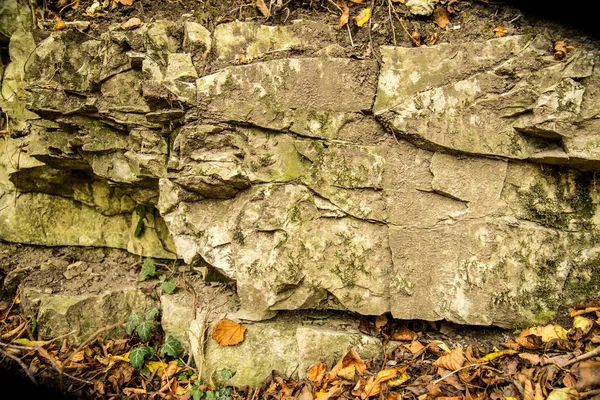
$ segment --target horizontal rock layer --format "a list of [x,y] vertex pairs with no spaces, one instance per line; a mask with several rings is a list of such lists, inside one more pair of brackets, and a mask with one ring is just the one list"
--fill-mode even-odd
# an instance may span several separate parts
[[182,258],[189,264],[207,263],[236,282],[241,303],[240,318],[261,320],[283,310],[330,308],[374,315],[390,311],[394,317],[514,326],[548,319],[559,305],[599,292],[597,231],[599,191],[594,181],[600,158],[596,149],[600,112],[598,54],[577,49],[561,62],[553,58],[550,41],[542,37],[511,36],[479,43],[413,48],[381,47],[382,62],[342,58],[331,28],[306,21],[276,28],[238,22],[219,25],[213,34],[195,22],[156,21],[127,32],[115,25],[97,39],[71,29],[40,36],[19,29],[11,35],[10,62],[3,73],[1,108],[8,111],[7,134],[0,141],[0,239],[34,244],[120,247],[136,254],[164,258]]

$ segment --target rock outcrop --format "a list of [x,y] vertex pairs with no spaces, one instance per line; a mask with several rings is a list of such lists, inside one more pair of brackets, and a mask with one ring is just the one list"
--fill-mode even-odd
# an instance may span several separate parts
[[475,43],[414,48],[381,47],[382,62],[335,57],[337,44],[330,28],[306,21],[276,28],[238,22],[219,25],[213,34],[195,22],[156,21],[127,32],[116,25],[96,39],[71,28],[38,36],[22,29],[11,32],[10,61],[3,74],[1,107],[8,115],[0,145],[0,240],[45,245],[104,246],[125,249],[138,255],[185,260],[189,264],[207,263],[235,282],[242,307],[236,316],[257,321],[272,317],[278,310],[335,309],[375,316],[387,312],[400,319],[448,320],[459,323],[512,326],[547,320],[559,305],[597,293],[600,287],[598,227],[600,194],[594,175],[600,168],[600,71],[598,53],[576,50],[563,61],[553,59],[552,44],[544,37],[511,36]]

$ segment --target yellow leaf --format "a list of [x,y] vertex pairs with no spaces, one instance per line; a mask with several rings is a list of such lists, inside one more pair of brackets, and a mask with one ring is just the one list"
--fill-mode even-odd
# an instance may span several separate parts
[[585,317],[581,316],[575,316],[573,322],[573,328],[580,328],[584,335],[585,335],[590,331],[594,323],[593,321]]
[[361,27],[369,21],[371,14],[371,8],[365,8],[360,12],[358,16],[354,17],[353,21],[357,26]]
[[21,339],[17,339],[13,340],[13,343],[24,346],[29,347],[39,347],[44,345],[47,343],[44,341],[32,341],[26,338],[19,338]]
[[567,338],[567,331],[560,325],[555,324],[553,325],[548,325],[541,327],[534,327],[525,329],[519,336],[522,337],[530,335],[534,335],[542,337],[542,342],[546,343],[550,340],[556,338],[566,340]]
[[337,376],[347,381],[353,381],[355,376],[356,370],[355,365],[351,365],[349,366],[341,369],[337,372]]
[[338,371],[349,366],[354,366],[361,377],[363,375],[366,369],[366,365],[354,348],[347,352],[347,354],[343,358],[339,360],[337,364],[333,367],[329,374],[329,380],[334,379],[337,375]]
[[148,369],[150,373],[154,373],[156,370],[158,375],[161,375],[164,370],[167,366],[168,365],[164,362],[160,361],[147,361],[145,365]]
[[379,394],[381,389],[381,384],[387,381],[389,381],[396,377],[398,373],[404,374],[407,367],[405,366],[403,367],[399,367],[386,369],[378,372],[374,380],[366,385],[362,394],[361,392],[361,398],[365,399],[369,397],[375,396]]
[[212,337],[219,345],[224,346],[236,345],[244,340],[246,328],[239,324],[226,318],[223,318],[218,322],[213,329],[212,333]]
[[483,362],[490,361],[505,355],[515,354],[519,353],[515,350],[507,349],[508,350],[495,351],[486,355],[478,360],[479,362]]
[[494,34],[498,37],[502,37],[507,35],[508,29],[502,26],[498,26],[494,29]]
[[390,380],[387,384],[391,387],[395,387],[399,386],[403,384],[410,379],[410,377],[406,372],[402,372],[402,374],[398,378]]
[[65,27],[65,21],[61,19],[53,26],[52,30],[54,31],[63,30]]

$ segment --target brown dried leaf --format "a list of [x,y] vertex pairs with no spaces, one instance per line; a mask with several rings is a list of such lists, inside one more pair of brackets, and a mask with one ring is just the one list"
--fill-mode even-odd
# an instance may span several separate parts
[[523,400],[534,400],[534,389],[532,384],[530,380],[528,379],[527,378],[523,386],[524,389],[523,394]]
[[557,324],[549,324],[549,325],[533,327],[526,329],[520,333],[519,337],[522,337],[532,335],[540,336],[543,342],[545,343],[554,338],[563,339],[567,340],[567,331],[561,326]]
[[462,367],[465,361],[465,359],[462,348],[456,348],[449,353],[442,356],[434,363],[435,365],[446,369],[452,371],[454,371]]
[[419,32],[415,31],[411,34],[411,37],[415,45],[418,47],[421,45],[421,36]]
[[342,13],[340,17],[338,29],[342,29],[348,22],[349,20],[350,10],[345,1],[343,0],[337,0],[337,6],[341,9]]
[[308,371],[307,374],[308,379],[313,382],[317,384],[321,382],[325,374],[327,367],[328,366],[324,363],[314,364]]
[[575,387],[577,380],[572,374],[568,373],[563,377],[563,384],[567,387]]
[[121,28],[125,30],[131,30],[136,28],[142,25],[142,21],[139,18],[135,17],[128,20],[121,25]]
[[494,30],[493,33],[494,31],[495,36],[499,37],[503,37],[507,35],[508,29],[505,27],[501,26],[497,26]]
[[304,385],[297,398],[297,400],[313,400],[314,398],[309,387],[306,385]]
[[376,318],[375,325],[377,329],[381,329],[383,327],[388,324],[389,319],[387,314],[382,314]]
[[244,340],[244,336],[246,328],[239,324],[226,318],[223,318],[218,322],[213,329],[212,333],[212,337],[219,345],[224,346],[236,345]]
[[567,46],[565,41],[557,41],[554,45],[554,57],[559,60],[565,58],[567,54]]
[[62,20],[57,21],[57,23],[53,26],[52,30],[55,31],[63,30],[64,29],[66,25],[65,26],[65,21],[61,19]]
[[449,24],[449,18],[450,16],[448,10],[444,7],[438,5],[435,10],[433,15],[434,17],[434,22],[441,28],[443,28]]
[[337,373],[338,377],[347,381],[354,381],[355,376],[356,372],[356,369],[354,365],[350,365],[350,366],[340,369]]
[[543,346],[542,345],[542,340],[540,336],[534,335],[530,335],[526,336],[522,336],[515,338],[516,343],[517,343],[523,348],[530,350],[538,349]]
[[115,0],[115,2],[121,4],[121,5],[130,6],[133,4],[133,0]]
[[414,340],[409,344],[411,345],[404,345],[415,357],[418,353],[420,354],[425,348],[418,340]]
[[527,361],[533,365],[536,366],[536,365],[540,365],[542,363],[542,359],[538,355],[530,353],[520,353],[518,356],[522,359]]
[[270,13],[269,9],[266,5],[264,1],[265,0],[255,0],[254,5],[261,13],[265,18],[266,19],[268,19],[270,17]]
[[407,325],[403,325],[400,329],[395,332],[394,332],[390,338],[391,340],[406,341],[412,341],[416,337],[416,333],[410,330],[405,326]]
[[350,349],[342,359],[341,358],[338,362],[332,369],[329,374],[329,379],[331,380],[338,376],[337,375],[338,371],[349,366],[354,365],[358,373],[362,376],[366,370],[366,366],[354,348]]
[[590,360],[586,360],[574,365],[571,372],[574,374],[577,379],[575,387],[579,392],[597,389],[600,388],[600,361]]
[[432,46],[437,42],[437,38],[438,38],[437,32],[435,33],[433,33],[430,39],[429,44],[431,46]]

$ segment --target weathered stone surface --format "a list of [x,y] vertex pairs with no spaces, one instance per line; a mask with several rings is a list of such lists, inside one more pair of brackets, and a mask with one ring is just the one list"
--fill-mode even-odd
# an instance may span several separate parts
[[[384,355],[380,340],[364,335],[357,331],[340,326],[341,322],[330,319],[322,322],[306,320],[302,322],[294,321],[274,321],[246,324],[247,329],[244,341],[238,345],[230,347],[219,346],[215,341],[209,338],[206,343],[205,354],[204,373],[207,377],[225,368],[237,371],[230,383],[237,385],[249,385],[253,387],[259,386],[274,369],[285,376],[299,375],[303,379],[307,370],[316,363],[325,362],[330,369],[349,349],[353,348],[365,359]],[[190,335],[191,343],[197,338],[201,328],[201,322],[197,320],[192,323]],[[194,351],[195,356],[199,357],[198,352]]]
[[31,0],[5,0],[0,7],[0,41],[8,41],[17,30],[22,29],[28,31],[35,26],[35,16],[33,15],[33,11],[36,5],[35,1]]
[[447,149],[471,154],[494,155],[517,159],[533,159],[539,162],[570,165],[583,169],[597,169],[598,161],[594,148],[599,113],[595,87],[598,80],[597,53],[578,51],[571,55],[568,61],[556,61],[548,51],[550,43],[542,37],[513,36],[465,46],[448,44],[417,49],[382,47],[383,62],[374,112],[400,136],[430,149]]
[[[389,311],[397,318],[446,319],[462,323],[514,326],[545,319],[561,304],[599,292],[595,269],[600,197],[593,172],[600,168],[596,144],[600,118],[598,54],[575,49],[564,61],[554,59],[548,39],[513,36],[483,42],[414,48],[382,47],[383,63],[343,58],[330,28],[304,22],[275,28],[240,22],[218,25],[213,35],[196,23],[154,21],[129,32],[113,25],[98,39],[73,30],[53,32],[42,40],[21,31],[14,33],[2,88],[3,97],[10,96],[9,130],[0,161],[0,238],[30,243],[111,246],[150,256],[183,259],[194,266],[208,264],[235,282],[241,304],[236,317],[256,320],[271,317],[280,310],[328,308],[374,315]],[[174,332],[186,324],[191,314],[172,324]],[[542,300],[532,302],[535,292],[544,293]]]

